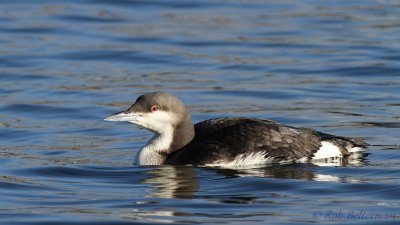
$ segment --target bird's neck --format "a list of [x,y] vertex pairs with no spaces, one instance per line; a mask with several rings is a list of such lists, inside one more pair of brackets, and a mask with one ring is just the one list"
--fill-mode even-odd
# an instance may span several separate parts
[[143,147],[139,153],[136,158],[136,163],[140,165],[163,165],[169,154],[182,148],[189,143],[193,139],[195,134],[193,125],[190,120],[190,123],[182,123],[175,127],[166,127],[163,132],[159,134],[157,133],[151,138],[147,144]]
[[193,124],[190,117],[188,117],[188,119],[183,122],[179,123],[175,128],[174,130],[173,141],[171,145],[170,153],[171,153],[178,150],[182,148],[192,141],[195,136],[195,132]]

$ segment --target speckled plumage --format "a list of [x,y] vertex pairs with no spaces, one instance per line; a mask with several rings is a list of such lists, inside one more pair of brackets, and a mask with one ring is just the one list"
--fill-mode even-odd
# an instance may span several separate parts
[[241,118],[221,118],[217,119],[211,119],[195,124],[195,138],[187,145],[181,149],[177,150],[167,157],[166,164],[183,164],[200,165],[211,164],[218,160],[231,161],[238,155],[243,154],[249,154],[259,152],[264,152],[266,157],[271,158],[271,162],[286,162],[295,161],[304,157],[311,159],[314,153],[320,149],[322,141],[331,141],[339,145],[343,155],[345,156],[349,154],[346,147],[351,146],[365,147],[365,143],[355,140],[331,135],[319,132],[306,128],[297,128],[284,125],[268,120]]

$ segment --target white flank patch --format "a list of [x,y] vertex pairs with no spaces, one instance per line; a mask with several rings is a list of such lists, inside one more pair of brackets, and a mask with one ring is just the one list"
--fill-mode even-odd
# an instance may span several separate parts
[[265,157],[265,152],[256,152],[258,153],[242,154],[236,156],[234,160],[228,162],[223,160],[217,161],[213,163],[207,164],[204,166],[217,167],[229,168],[236,167],[244,167],[248,168],[250,167],[254,168],[258,167],[263,166],[266,164],[271,163],[273,162],[273,158],[269,157]]
[[349,153],[353,153],[362,152],[366,149],[359,147],[354,147],[350,148],[347,148],[347,150]]
[[322,141],[321,143],[322,145],[320,149],[314,154],[313,160],[316,159],[325,159],[335,157],[343,157],[342,152],[341,154],[340,148],[332,143],[326,141]]

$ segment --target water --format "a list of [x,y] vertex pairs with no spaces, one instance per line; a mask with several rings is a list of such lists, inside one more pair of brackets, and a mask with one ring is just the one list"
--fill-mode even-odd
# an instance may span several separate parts
[[[269,1],[129,1],[84,0],[80,1],[54,1],[2,0],[0,6],[0,224],[14,225],[29,224],[206,224],[314,224],[319,222],[334,224],[398,224],[400,217],[400,140],[400,3],[394,0],[336,1],[291,0]],[[167,166],[147,167],[132,165],[135,153],[150,137],[149,133],[129,124],[104,122],[103,118],[128,107],[139,94],[149,91],[167,91],[179,96],[188,105],[195,121],[222,116],[239,116],[267,118],[295,126],[303,126],[338,135],[362,137],[372,145],[368,150],[369,155],[360,165],[328,167],[305,164],[276,166],[256,169],[232,170]]]

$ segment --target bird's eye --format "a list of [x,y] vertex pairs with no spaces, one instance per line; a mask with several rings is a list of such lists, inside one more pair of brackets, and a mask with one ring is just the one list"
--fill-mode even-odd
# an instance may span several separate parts
[[159,107],[156,105],[155,105],[151,107],[151,111],[154,112],[159,110]]

